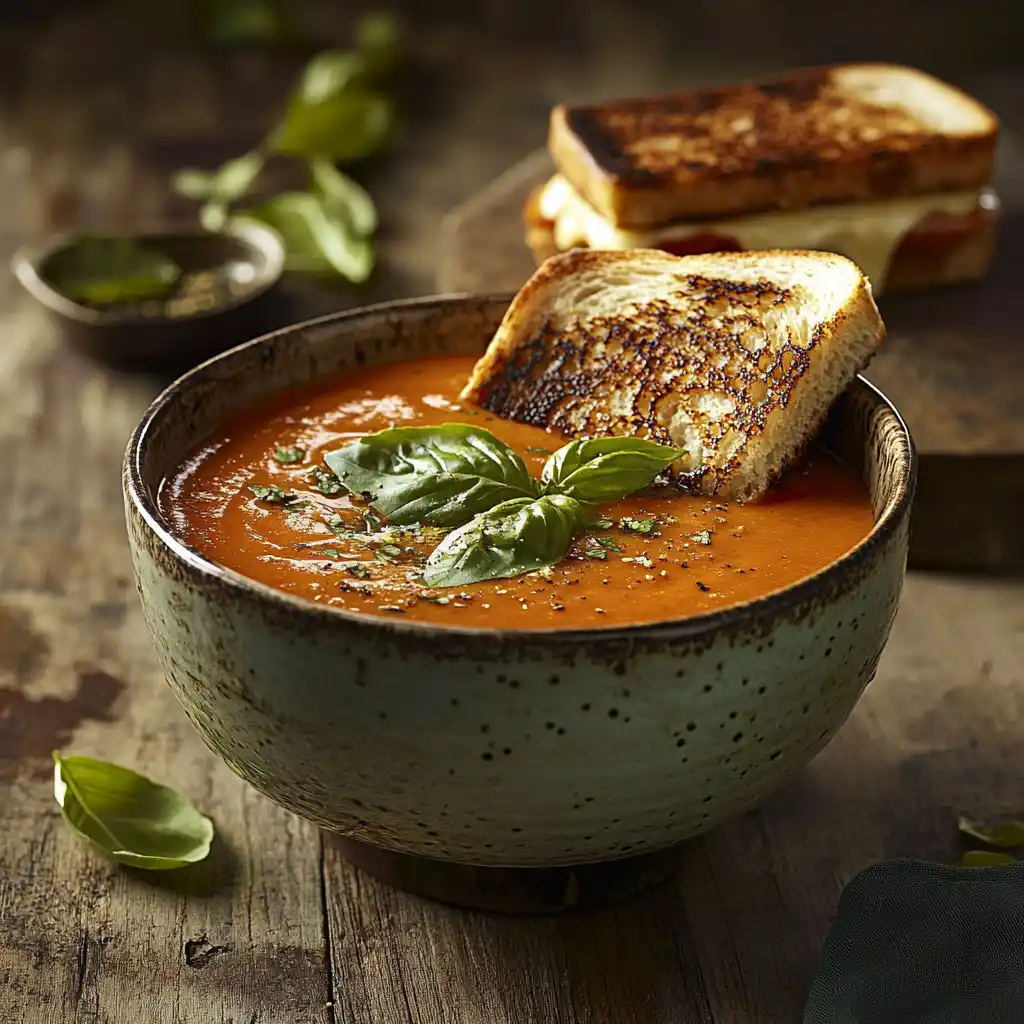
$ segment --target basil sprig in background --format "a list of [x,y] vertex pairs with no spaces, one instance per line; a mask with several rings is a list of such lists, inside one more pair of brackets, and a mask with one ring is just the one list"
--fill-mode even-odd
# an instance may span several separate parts
[[445,424],[441,426],[394,428],[370,435],[325,456],[326,464],[350,492],[359,495],[396,525],[424,524],[457,528],[429,555],[423,579],[429,586],[457,586],[488,579],[509,577],[553,565],[566,555],[574,536],[592,517],[592,504],[620,499],[648,486],[685,451],[636,437],[572,441],[548,458],[539,481],[531,477],[522,459],[490,431],[462,424]]
[[[230,224],[254,220],[276,231],[284,243],[287,269],[298,272],[341,277],[358,284],[368,279],[374,264],[373,236],[377,227],[377,212],[372,199],[361,185],[336,165],[364,160],[380,151],[391,136],[395,118],[394,103],[389,91],[399,60],[399,32],[397,22],[385,12],[370,12],[357,21],[353,50],[328,50],[313,57],[304,70],[282,118],[256,149],[231,159],[213,171],[187,167],[173,176],[172,186],[177,193],[203,203],[199,220],[208,230],[217,231]],[[253,199],[267,164],[276,158],[289,158],[305,166],[308,186]],[[250,24],[253,28],[276,24],[267,10]]]

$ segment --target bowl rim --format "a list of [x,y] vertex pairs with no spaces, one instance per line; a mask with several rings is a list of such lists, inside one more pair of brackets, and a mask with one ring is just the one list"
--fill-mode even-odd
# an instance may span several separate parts
[[774,619],[785,616],[853,576],[909,517],[918,473],[918,456],[910,431],[896,407],[879,388],[858,373],[851,387],[866,389],[896,419],[903,442],[903,469],[896,496],[882,511],[868,535],[846,553],[800,581],[753,599],[700,615],[622,625],[563,628],[508,629],[452,625],[387,618],[313,602],[257,581],[208,558],[178,537],[160,513],[145,484],[142,471],[148,436],[153,425],[190,387],[204,379],[214,365],[242,351],[264,347],[279,338],[380,313],[440,309],[459,303],[510,303],[512,292],[488,293],[447,293],[386,301],[337,312],[292,324],[220,352],[189,370],[165,388],[147,408],[128,441],[123,464],[123,486],[126,499],[164,549],[208,582],[244,599],[258,599],[275,609],[321,623],[360,628],[368,634],[387,637],[408,637],[498,641],[520,645],[577,645],[590,641],[622,641],[697,640],[722,630],[733,631],[766,615]]
[[[223,316],[258,299],[278,283],[284,273],[285,255],[283,243],[277,233],[268,227],[253,221],[241,221],[221,231],[210,231],[200,226],[169,223],[144,226],[121,232],[107,231],[92,232],[85,228],[74,229],[51,236],[39,243],[20,247],[11,258],[11,269],[23,288],[45,307],[77,323],[98,327],[162,327],[193,324],[197,321]],[[262,257],[266,264],[253,288],[210,309],[196,311],[181,317],[139,315],[110,312],[84,305],[65,295],[48,282],[41,272],[46,260],[59,250],[90,234],[98,234],[127,238],[138,241],[162,237],[231,237]]]

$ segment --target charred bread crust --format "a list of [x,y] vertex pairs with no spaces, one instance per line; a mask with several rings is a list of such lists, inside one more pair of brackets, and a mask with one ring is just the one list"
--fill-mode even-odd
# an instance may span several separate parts
[[[690,219],[961,190],[982,186],[990,181],[999,121],[987,108],[952,86],[912,69],[882,64],[860,64],[798,70],[747,84],[590,105],[560,105],[552,111],[548,144],[559,170],[595,208],[616,225],[638,228]],[[917,104],[925,90],[933,104],[932,118],[893,99],[883,102],[877,96],[898,96],[901,90]]]

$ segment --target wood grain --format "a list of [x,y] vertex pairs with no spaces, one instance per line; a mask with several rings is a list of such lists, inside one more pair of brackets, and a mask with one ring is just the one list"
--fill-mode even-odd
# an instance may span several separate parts
[[[323,1024],[623,1022],[630,1024],[784,1024],[795,1021],[841,886],[859,867],[892,854],[955,857],[954,816],[961,808],[982,815],[1018,811],[1024,603],[1019,585],[914,577],[878,677],[845,730],[815,763],[760,811],[694,845],[676,882],[624,906],[560,919],[511,919],[454,910],[389,889],[354,870],[309,826],[248,789],[202,747],[160,678],[131,586],[118,476],[123,443],[160,381],[121,375],[64,352],[7,276],[0,280],[0,979],[0,1020],[36,1024]],[[110,227],[192,212],[166,192],[166,174],[185,163],[211,165],[258,140],[297,67],[297,59],[243,51],[215,56],[195,50],[181,34],[181,4],[45,2],[0,34],[0,259],[47,231],[76,224]],[[381,270],[367,297],[430,292],[440,250],[439,217],[537,143],[552,98],[661,87],[691,76],[733,77],[738,65],[720,61],[708,39],[734,40],[737,17],[760,17],[744,67],[844,55],[822,51],[824,7],[808,2],[805,42],[786,20],[735,0],[703,15],[713,36],[697,37],[686,9],[670,27],[631,14],[632,5],[473,4],[445,0],[415,27],[407,125],[393,154],[368,170],[382,209]],[[181,788],[217,822],[218,838],[209,862],[176,874],[155,877],[112,867],[83,849],[63,826],[51,795],[49,750],[55,747],[117,759]],[[961,25],[961,4],[940,0],[931,14],[953,28],[930,44],[914,8],[888,16],[886,40],[904,39],[907,60],[942,60],[996,37],[1013,38],[1004,21],[986,36],[983,18]],[[307,5],[326,44],[344,42],[349,5]],[[296,290],[296,317],[358,301],[350,291]],[[870,56],[878,22],[859,11],[836,36]],[[571,32],[587,44],[572,60],[560,43]]]

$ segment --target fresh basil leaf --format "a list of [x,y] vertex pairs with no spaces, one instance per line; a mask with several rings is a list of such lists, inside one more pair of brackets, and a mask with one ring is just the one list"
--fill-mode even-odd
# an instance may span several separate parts
[[974,850],[965,852],[959,865],[963,867],[985,867],[1000,866],[1015,863],[1015,858],[1008,854],[991,851]]
[[213,823],[194,808],[184,796],[133,771],[108,762],[80,756],[63,757],[55,751],[54,795],[62,810],[64,819],[76,834],[98,852],[122,864],[149,870],[168,870],[201,861],[207,856],[214,834]]
[[633,437],[612,437],[574,441],[562,447],[547,460],[541,478],[545,493],[560,493],[569,495],[580,501],[594,503],[618,500],[649,486],[663,470],[685,454],[684,450]]
[[958,825],[959,831],[980,840],[988,845],[1000,848],[1012,848],[1024,845],[1024,822],[1016,820],[1009,820],[994,824],[985,824],[974,821],[966,817],[960,817]]
[[592,539],[604,549],[616,553],[622,553],[622,548],[613,538],[596,535]]
[[310,170],[314,185],[325,199],[325,208],[343,218],[355,235],[366,238],[376,231],[378,220],[376,207],[371,197],[361,185],[340,170],[329,160],[317,158],[310,161]]
[[253,219],[274,229],[282,239],[286,253],[286,267],[290,270],[323,274],[338,274],[355,283],[361,283],[367,279],[373,268],[373,245],[368,239],[355,237],[341,218],[326,211],[324,199],[309,193],[291,192],[281,194],[256,207],[241,212],[236,220]]
[[536,486],[520,457],[486,429],[451,423],[439,426],[394,428],[369,435],[325,456],[325,463],[351,492],[365,496],[376,509],[398,525],[426,522],[439,526],[457,526],[511,498],[535,498]]
[[346,161],[367,158],[379,149],[392,130],[393,108],[391,101],[382,95],[363,89],[345,89],[317,101],[308,101],[301,92],[293,99],[283,121],[270,136],[268,143],[274,153],[308,159],[320,157],[336,161]]
[[397,68],[400,52],[400,34],[398,22],[392,15],[386,12],[371,12],[360,18],[355,31],[355,39],[357,47],[366,60],[368,76],[376,80],[383,79],[391,76]]
[[246,194],[255,182],[264,167],[266,157],[257,150],[228,161],[212,172],[187,167],[176,173],[172,179],[172,187],[174,191],[188,198],[201,201],[214,200],[220,203],[234,202]]
[[300,83],[298,95],[305,104],[317,104],[333,97],[347,89],[364,87],[369,77],[369,65],[365,55],[358,52],[339,50],[329,50],[317,54],[307,64]]
[[57,290],[73,300],[99,306],[150,299],[164,298],[171,293],[181,278],[182,270],[175,261],[158,251],[125,238],[98,236],[84,236],[52,254],[45,262],[41,273]]
[[510,577],[553,565],[565,556],[576,532],[584,523],[586,516],[585,507],[573,498],[562,495],[547,495],[536,498],[516,498],[502,503],[481,514],[448,536],[428,557],[423,580],[430,586],[458,586],[489,579]]

